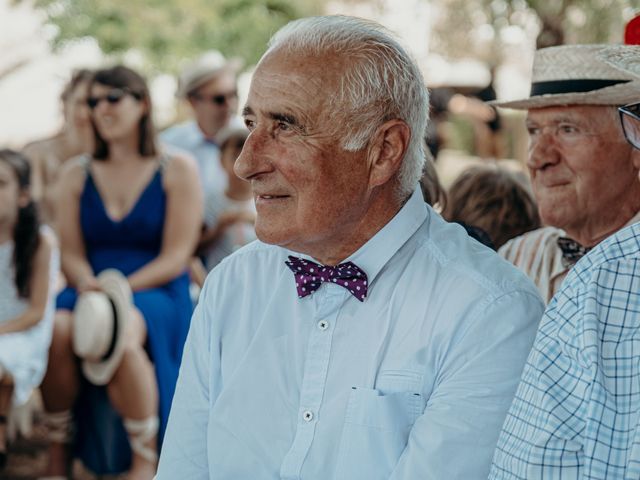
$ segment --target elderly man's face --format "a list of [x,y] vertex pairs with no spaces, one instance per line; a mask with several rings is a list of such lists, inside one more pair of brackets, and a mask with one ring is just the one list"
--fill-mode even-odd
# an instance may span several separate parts
[[640,198],[638,189],[637,174],[632,161],[632,148],[626,143],[618,120],[611,107],[595,106],[571,106],[534,109],[528,110],[527,125],[530,136],[528,165],[536,198],[543,223],[562,228],[576,240],[589,243],[589,236],[596,237],[599,230],[606,234],[607,224],[619,229],[620,217],[634,212]]
[[338,72],[343,68],[336,58],[302,57],[275,50],[262,60],[254,74],[246,106],[242,114],[251,133],[235,166],[237,176],[251,181],[257,210],[256,233],[261,240],[311,255],[320,260],[325,260],[342,249],[349,236],[361,228],[365,230],[368,220],[376,214],[368,211],[370,184],[366,150],[358,152],[343,151],[337,127],[343,119],[327,105],[338,85]]

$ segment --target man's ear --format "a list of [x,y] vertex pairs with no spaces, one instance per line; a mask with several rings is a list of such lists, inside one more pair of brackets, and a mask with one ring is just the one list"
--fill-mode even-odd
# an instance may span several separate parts
[[398,119],[394,119],[386,122],[380,126],[377,130],[368,152],[370,168],[370,186],[373,187],[381,186],[391,180],[400,168],[405,156],[411,136],[411,131],[408,125],[403,121]]

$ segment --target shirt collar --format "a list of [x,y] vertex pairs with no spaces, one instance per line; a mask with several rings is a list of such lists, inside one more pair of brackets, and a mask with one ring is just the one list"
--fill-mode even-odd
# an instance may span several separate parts
[[[367,274],[370,285],[375,279],[385,265],[416,231],[424,222],[428,215],[428,211],[420,188],[417,187],[409,199],[396,215],[380,230],[359,249],[342,262],[352,261]],[[295,252],[291,252],[292,255],[310,259],[316,261],[312,257]]]
[[218,147],[215,139],[208,139],[204,134],[198,125],[197,120],[193,120],[188,123],[188,128],[186,134],[184,138],[188,139],[188,142],[195,146],[204,145],[212,145]]
[[[563,256],[560,247],[556,244],[554,248],[558,254],[554,256],[553,260],[553,264],[550,277],[551,281],[555,280],[557,276],[565,274],[570,270],[573,265],[567,265],[563,260]],[[631,225],[635,223],[640,222],[640,210],[625,224],[623,228]],[[557,237],[567,236],[565,231],[561,229],[556,229],[558,233]]]

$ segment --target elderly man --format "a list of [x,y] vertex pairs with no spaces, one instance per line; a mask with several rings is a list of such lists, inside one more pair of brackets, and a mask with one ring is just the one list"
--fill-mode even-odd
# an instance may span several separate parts
[[[490,477],[495,480],[525,480],[640,479],[640,349],[640,222],[619,231],[601,243],[576,264],[547,309],[498,444]],[[640,149],[640,103],[620,108],[625,134],[632,145]],[[621,47],[617,50],[603,52],[610,61],[619,61],[623,66],[632,53],[640,76],[640,47]],[[640,157],[635,156],[635,168],[640,169]]]
[[380,25],[348,17],[317,17],[292,22],[277,33],[255,71],[243,117],[251,133],[235,166],[236,173],[251,182],[257,210],[256,233],[260,239],[220,263],[206,281],[192,324],[158,472],[157,480],[190,479],[483,479],[488,475],[492,453],[543,308],[535,288],[525,276],[469,237],[461,227],[447,223],[424,203],[418,184],[425,157],[422,140],[427,120],[427,94],[419,69],[397,42]]
[[617,117],[616,107],[634,101],[640,94],[640,81],[631,81],[633,77],[612,67],[598,57],[605,45],[570,45],[543,49],[536,52],[533,69],[531,95],[527,99],[496,104],[503,107],[527,109],[527,127],[530,137],[528,167],[542,222],[548,226],[521,236],[504,245],[498,252],[533,279],[546,303],[550,300],[573,264],[587,251],[602,240],[624,226],[640,219],[640,184],[636,181],[638,166],[634,162],[639,153],[626,143]]
[[227,184],[227,176],[220,162],[220,151],[217,135],[228,125],[243,126],[237,115],[238,104],[236,75],[240,65],[237,60],[226,60],[219,51],[209,51],[185,68],[179,79],[177,96],[188,101],[196,118],[166,129],[160,136],[163,143],[191,155],[196,159],[199,166],[201,183],[206,196],[222,194]]

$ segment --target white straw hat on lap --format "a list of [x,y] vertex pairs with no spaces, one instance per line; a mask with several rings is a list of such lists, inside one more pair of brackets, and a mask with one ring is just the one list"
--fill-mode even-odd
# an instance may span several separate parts
[[109,269],[100,273],[97,278],[102,290],[84,292],[79,296],[74,310],[73,319],[72,345],[75,353],[82,361],[82,370],[87,380],[96,385],[105,385],[110,381],[121,361],[126,339],[126,328],[131,316],[132,304],[132,293],[128,282],[122,273],[114,269]]
[[[615,106],[627,104],[640,96],[640,80],[626,72],[614,67],[602,58],[602,53],[611,46],[601,44],[597,45],[567,45],[545,48],[535,52],[530,96],[525,99],[504,102],[496,101],[489,104],[504,108],[525,109],[569,105],[608,105]],[[628,46],[621,48],[638,48]]]
[[634,76],[640,80],[640,45],[620,45],[618,46],[612,46],[602,50],[599,55],[602,60],[614,67],[626,73]]

